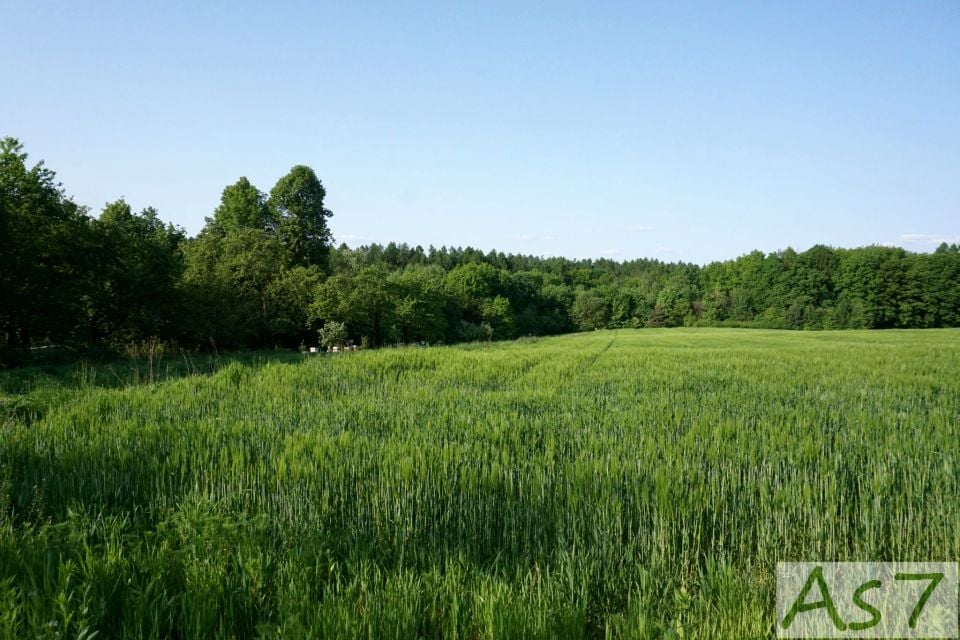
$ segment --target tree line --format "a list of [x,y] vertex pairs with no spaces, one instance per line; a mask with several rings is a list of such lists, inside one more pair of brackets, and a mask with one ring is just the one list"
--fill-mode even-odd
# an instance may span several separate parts
[[845,250],[818,245],[803,252],[754,253],[702,266],[645,259],[625,261],[546,258],[464,248],[410,246],[403,244],[334,247],[323,185],[310,167],[296,165],[265,194],[243,177],[223,190],[220,204],[195,238],[161,219],[152,207],[136,212],[122,198],[106,205],[97,217],[73,201],[43,162],[32,165],[17,139],[0,140],[0,364],[22,363],[41,345],[56,345],[77,352],[121,352],[151,340],[195,350],[311,346],[323,337],[371,346],[398,343],[492,340],[603,328],[694,326],[726,326],[801,329],[960,327],[960,246],[943,244],[930,255],[881,245]]

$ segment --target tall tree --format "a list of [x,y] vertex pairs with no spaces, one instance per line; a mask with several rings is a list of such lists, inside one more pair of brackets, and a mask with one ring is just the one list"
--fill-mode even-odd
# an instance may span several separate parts
[[906,252],[900,248],[873,246],[842,252],[837,278],[838,284],[842,291],[853,300],[858,300],[864,305],[867,328],[892,328],[900,326],[900,304],[906,278]]
[[374,346],[379,346],[397,337],[395,321],[396,299],[393,283],[388,280],[389,272],[383,265],[371,265],[355,273],[339,273],[329,278],[318,288],[316,297],[311,309],[312,320],[325,323],[332,320],[345,323],[350,335]]
[[609,300],[605,299],[597,289],[587,289],[581,287],[577,291],[570,309],[570,316],[580,330],[591,330],[605,328],[610,318],[610,307]]
[[287,249],[294,264],[305,266],[316,265],[325,266],[332,239],[332,235],[327,225],[327,221],[333,213],[324,207],[325,189],[311,168],[298,164],[279,180],[271,191],[268,203],[271,219],[277,236]]
[[418,265],[395,271],[388,278],[390,285],[396,299],[394,314],[394,321],[398,338],[406,343],[421,341],[435,342],[443,340],[445,332],[449,324],[448,319],[452,300],[444,287],[444,272],[437,266],[426,267]]
[[80,322],[88,264],[89,221],[85,211],[65,195],[53,172],[40,163],[28,168],[27,156],[18,140],[9,137],[0,140],[0,268],[0,342],[22,353],[36,340],[45,338],[60,342],[71,341]]
[[181,244],[185,238],[184,231],[161,221],[155,209],[148,208],[135,215],[129,205],[121,199],[106,206],[100,217],[93,224],[95,244],[96,285],[90,295],[88,312],[91,339],[98,342],[105,341],[115,345],[156,337],[168,339],[176,336],[175,324],[180,315],[180,295],[177,287],[183,272]]
[[[269,222],[269,214],[266,202],[266,195],[253,186],[246,177],[241,177],[237,182],[224,188],[221,198],[221,202],[215,212],[212,222],[215,227],[219,231],[226,233],[240,229],[267,229]],[[208,220],[208,226],[212,221]]]
[[240,229],[221,237],[215,234],[203,234],[187,246],[184,283],[191,299],[192,339],[201,344],[213,341],[217,344],[231,346],[269,346],[275,342],[298,341],[299,329],[295,325],[306,321],[306,309],[310,298],[300,301],[302,314],[290,310],[291,302],[304,287],[302,274],[287,275],[289,256],[277,239],[263,230],[253,229]]

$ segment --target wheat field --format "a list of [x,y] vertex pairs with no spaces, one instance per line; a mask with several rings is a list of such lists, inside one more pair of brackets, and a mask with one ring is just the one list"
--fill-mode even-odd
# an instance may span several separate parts
[[0,397],[0,638],[58,638],[761,638],[774,636],[774,565],[781,560],[958,560],[960,554],[960,332],[953,330],[815,333],[724,329],[605,331],[492,344],[384,350],[278,361],[267,357],[223,364],[210,374],[142,376],[123,384],[99,384],[89,371],[74,385],[24,384]]

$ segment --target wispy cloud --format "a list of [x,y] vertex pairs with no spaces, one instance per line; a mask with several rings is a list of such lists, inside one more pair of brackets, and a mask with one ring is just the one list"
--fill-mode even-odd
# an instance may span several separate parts
[[664,246],[659,246],[655,248],[654,253],[659,254],[663,254],[672,252],[673,250],[672,248]]
[[627,227],[627,231],[637,233],[644,233],[653,231],[657,230],[655,226],[643,224],[634,224]]
[[364,236],[355,234],[340,234],[335,238],[341,242],[358,241],[367,240],[368,238]]
[[621,255],[622,251],[618,249],[607,249],[599,251],[599,255],[606,257],[612,257]]
[[911,233],[899,235],[897,243],[935,247],[943,243],[953,244],[960,243],[960,235],[953,235],[953,236],[937,234],[928,234]]

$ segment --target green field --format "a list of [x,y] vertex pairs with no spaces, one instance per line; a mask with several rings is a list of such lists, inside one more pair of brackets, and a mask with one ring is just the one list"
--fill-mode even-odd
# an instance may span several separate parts
[[0,437],[0,637],[267,637],[471,638],[640,637],[714,638],[769,637],[774,633],[774,570],[777,560],[960,560],[960,332],[953,330],[807,333],[748,330],[675,329],[601,332],[487,345],[374,351],[280,362],[250,360],[222,365],[213,375],[153,375],[127,387],[87,369],[68,384],[4,373]]

